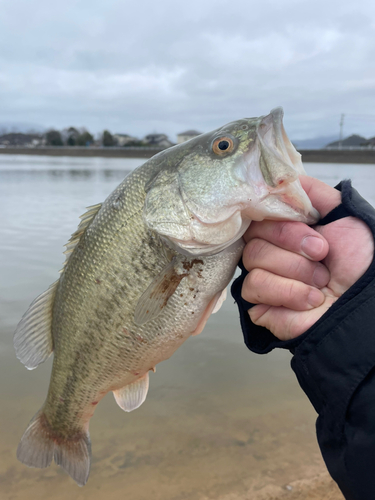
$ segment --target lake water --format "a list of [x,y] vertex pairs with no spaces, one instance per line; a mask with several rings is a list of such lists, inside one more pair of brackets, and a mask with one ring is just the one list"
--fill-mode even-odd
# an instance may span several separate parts
[[[48,386],[51,359],[32,372],[26,370],[16,358],[12,346],[12,335],[17,323],[33,298],[55,281],[64,259],[63,247],[78,224],[78,216],[85,212],[85,207],[103,201],[130,171],[142,163],[139,159],[66,158],[0,155],[0,493],[0,499],[22,500],[26,498],[85,500],[128,498],[134,500],[195,500],[240,498],[247,494],[252,500],[272,486],[283,488],[297,479],[312,478],[325,470],[315,438],[314,425],[316,415],[299,387],[289,366],[290,354],[282,351],[260,356],[250,353],[244,345],[233,300],[228,298],[219,313],[211,317],[203,333],[189,340],[167,361],[159,365],[155,374],[151,374],[149,394],[145,404],[129,415],[121,411],[110,394],[100,404],[90,425],[93,459],[89,483],[81,489],[56,465],[44,470],[27,468],[16,461],[15,454],[18,442],[29,420],[43,403]],[[333,186],[343,178],[351,178],[360,193],[375,205],[375,167],[369,165],[306,164],[307,172]]]

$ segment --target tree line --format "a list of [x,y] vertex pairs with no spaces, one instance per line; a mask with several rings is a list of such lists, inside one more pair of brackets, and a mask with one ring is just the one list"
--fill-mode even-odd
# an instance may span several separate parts
[[155,133],[147,135],[142,139],[126,134],[112,134],[107,130],[105,130],[94,137],[86,128],[80,128],[71,127],[61,130],[51,129],[44,133],[34,132],[24,133],[12,131],[13,132],[0,131],[0,147],[38,147],[42,146],[63,147],[88,147],[92,146],[97,147],[109,147],[113,146],[126,147],[151,147],[164,148],[172,146],[174,144],[168,139],[167,135]]
[[[53,146],[89,146],[94,143],[95,140],[93,135],[85,129],[79,130],[73,127],[71,127],[66,130],[62,132],[55,130],[50,130],[45,133],[45,141],[46,145]],[[109,145],[113,145],[113,137],[111,133],[105,130],[102,135],[102,141],[105,146]]]
[[[73,127],[70,127],[62,132],[55,130],[50,130],[44,134],[46,146],[90,146],[95,142],[100,144],[105,147],[117,146],[117,140],[108,130],[104,130],[100,136],[99,140],[95,141],[94,136],[85,129],[79,130]],[[126,142],[126,146],[143,146],[147,145],[143,141],[137,140]]]

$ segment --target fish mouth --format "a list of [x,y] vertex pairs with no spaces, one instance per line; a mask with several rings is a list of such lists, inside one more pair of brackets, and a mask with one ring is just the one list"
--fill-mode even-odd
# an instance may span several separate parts
[[258,139],[260,143],[262,155],[266,157],[270,155],[274,156],[273,161],[278,163],[273,169],[270,165],[271,170],[269,179],[274,187],[278,184],[280,180],[286,180],[288,177],[291,181],[297,179],[299,174],[304,174],[305,172],[302,164],[301,157],[291,142],[285,130],[283,123],[284,112],[282,107],[278,107],[271,110],[270,114],[262,118],[257,131]]
[[262,118],[257,129],[257,140],[259,151],[259,166],[264,183],[259,191],[259,195],[257,207],[244,211],[244,215],[246,215],[254,220],[261,220],[265,219],[301,221],[307,224],[314,224],[319,220],[320,214],[312,205],[310,200],[300,184],[299,175],[306,174],[301,160],[301,156],[294,147],[287,135],[283,125],[283,109],[279,107],[272,110],[269,115]]

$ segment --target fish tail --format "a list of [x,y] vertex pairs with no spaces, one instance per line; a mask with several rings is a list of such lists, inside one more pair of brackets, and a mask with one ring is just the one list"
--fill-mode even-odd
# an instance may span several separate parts
[[63,438],[57,435],[50,427],[42,410],[40,410],[31,421],[22,437],[17,450],[17,459],[29,467],[43,468],[48,467],[54,458],[56,464],[61,466],[77,483],[80,486],[85,485],[89,477],[91,458],[91,445],[88,431],[83,430],[68,438]]

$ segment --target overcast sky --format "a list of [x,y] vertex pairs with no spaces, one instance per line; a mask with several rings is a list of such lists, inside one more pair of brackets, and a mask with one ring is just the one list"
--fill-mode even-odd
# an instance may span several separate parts
[[66,0],[62,3],[48,0],[0,0],[0,123],[29,123],[49,127],[86,126],[92,133],[107,129],[141,137],[150,132],[165,132],[174,140],[176,133],[193,128],[204,132],[239,118],[266,114],[275,106],[284,106],[286,130],[292,139],[338,134],[341,113],[346,113],[344,135],[355,132],[367,137],[375,135],[375,0],[330,2],[326,0],[257,0],[212,1],[208,0],[125,1],[111,0]]

